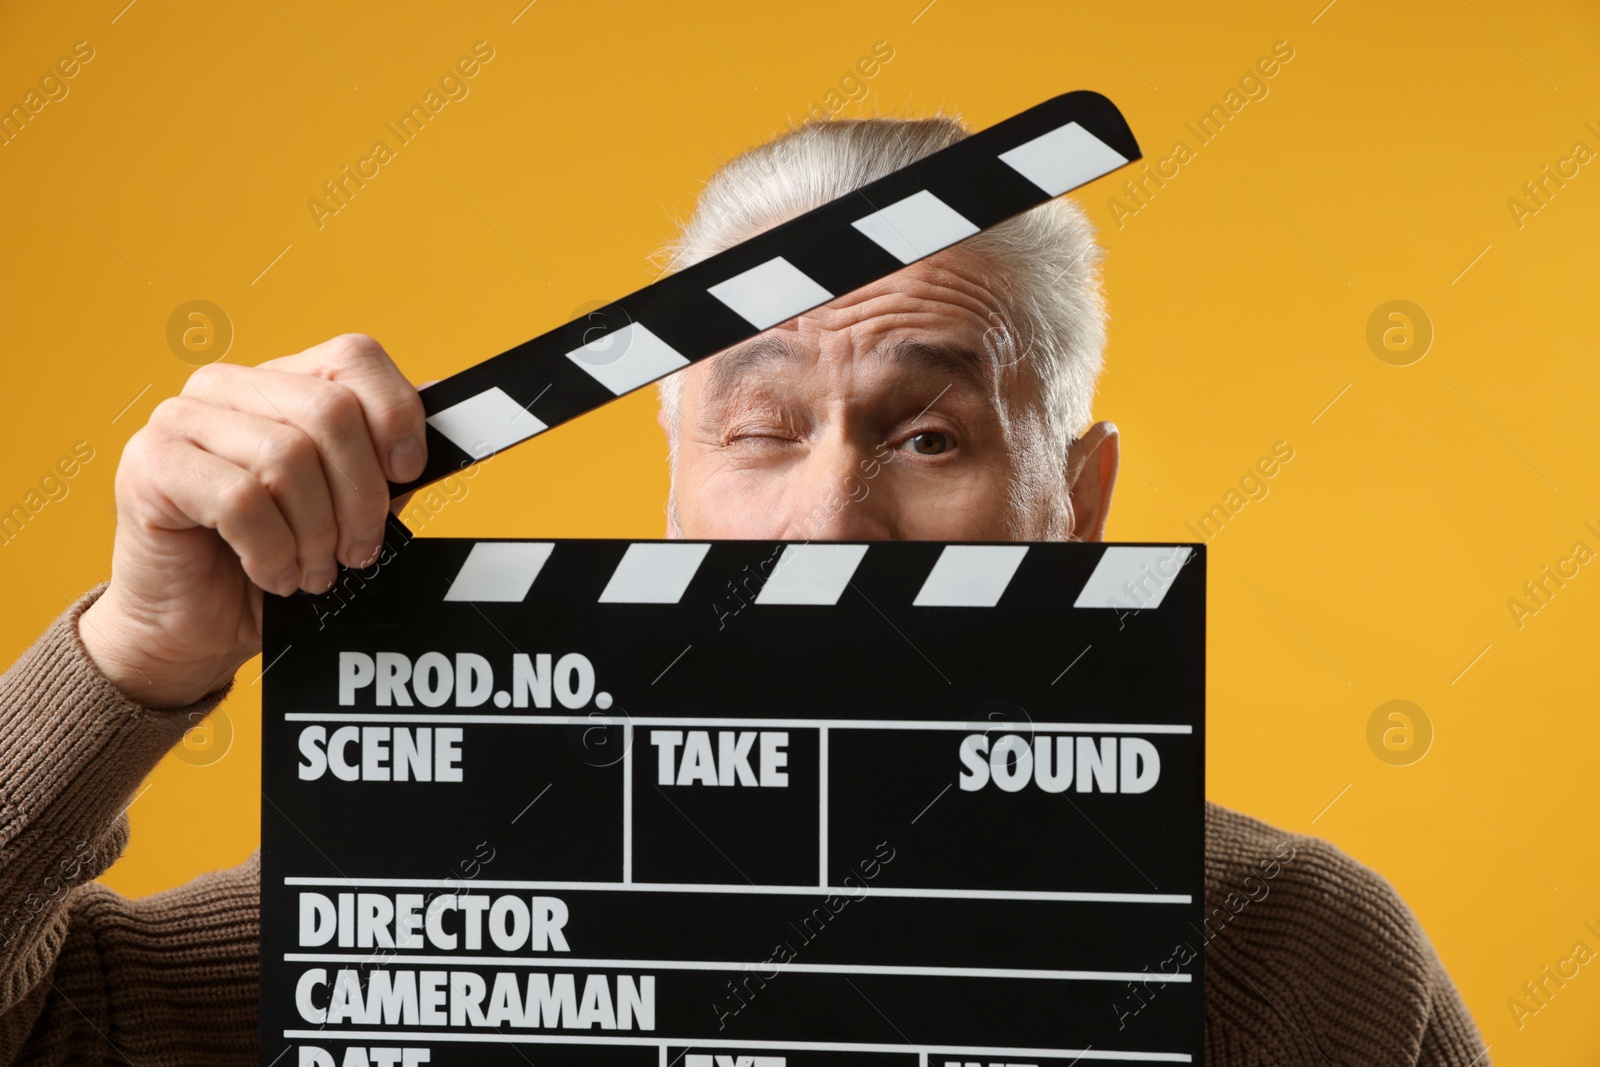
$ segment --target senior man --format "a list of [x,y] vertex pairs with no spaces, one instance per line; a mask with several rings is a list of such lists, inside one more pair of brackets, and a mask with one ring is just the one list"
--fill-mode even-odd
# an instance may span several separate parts
[[[90,881],[116,859],[127,839],[126,803],[156,763],[225,694],[238,667],[259,650],[263,593],[324,592],[336,578],[336,562],[359,567],[378,554],[389,482],[417,477],[424,462],[423,411],[416,392],[374,340],[350,335],[254,368],[216,364],[199,370],[127,445],[116,478],[118,522],[110,582],[70,608],[0,680],[0,1064],[253,1064],[258,1060],[259,859],[145,900],[127,900]],[[1105,337],[1092,228],[1075,204],[1058,199],[665,380],[660,417],[671,451],[668,535],[697,538],[1100,539],[1119,463],[1116,427],[1088,419]],[[1210,806],[1206,818],[1205,1006],[1207,1063],[1483,1065],[1487,1058],[1472,1021],[1416,920],[1382,878],[1323,843]],[[811,123],[731,161],[711,179],[674,252],[676,266],[692,263],[963,138],[960,124],[943,119]],[[1133,985],[1111,1009],[1131,1028],[1146,1003]],[[869,491],[853,495],[849,476],[875,463]]]

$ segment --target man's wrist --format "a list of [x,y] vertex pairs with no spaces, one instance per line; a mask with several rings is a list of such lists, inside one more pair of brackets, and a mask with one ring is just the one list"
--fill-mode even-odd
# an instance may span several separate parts
[[219,661],[177,665],[141,652],[149,643],[148,634],[142,639],[103,596],[83,611],[78,620],[79,637],[95,668],[129,701],[151,709],[174,709],[188,706],[226,687],[238,665]]

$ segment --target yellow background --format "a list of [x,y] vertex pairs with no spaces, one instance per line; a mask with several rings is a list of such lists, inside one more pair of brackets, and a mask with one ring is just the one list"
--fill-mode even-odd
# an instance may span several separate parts
[[[1184,139],[1195,156],[1119,228],[1109,205],[1124,174],[1080,193],[1109,250],[1106,276],[1114,320],[1098,415],[1120,424],[1128,452],[1110,530],[1117,540],[1176,540],[1280,440],[1296,455],[1211,541],[1209,795],[1283,827],[1323,835],[1389,877],[1422,919],[1502,1064],[1591,1064],[1600,1054],[1600,968],[1590,965],[1519,1029],[1506,1002],[1600,924],[1593,661],[1600,564],[1588,564],[1519,629],[1506,602],[1581,540],[1600,550],[1600,482],[1593,465],[1595,245],[1600,229],[1600,162],[1587,165],[1519,228],[1506,202],[1581,140],[1600,150],[1595,5],[1484,0],[1135,5],[1086,0],[1050,6],[967,0],[757,5],[671,0],[599,6],[550,0],[356,7],[291,0],[217,5],[111,0],[87,5],[9,5],[0,19],[0,101],[9,109],[80,39],[96,56],[0,155],[0,339],[6,396],[0,503],[9,509],[80,439],[96,457],[0,554],[7,659],[109,569],[112,477],[122,443],[189,372],[165,341],[172,309],[199,297],[224,307],[237,332],[228,360],[251,364],[353,329],[376,335],[416,380],[443,376],[654,278],[651,260],[716,164],[832,101],[846,114],[956,111],[981,128],[1065,89],[1096,88],[1120,104],[1151,161]],[[659,536],[665,458],[648,395],[636,395],[495,461],[426,531],[442,535]],[[249,664],[225,710],[237,735],[221,760],[169,758],[134,805],[132,847],[106,881],[136,894],[244,859],[259,839],[259,663]],[[305,205],[481,39],[496,55],[433,122],[320,230]],[[1437,334],[1420,363],[1391,367],[1368,349],[1367,317],[1391,298],[1420,304]],[[1383,763],[1367,745],[1368,716],[1391,698],[1416,702],[1435,730],[1430,751],[1408,767]],[[1282,39],[1295,54],[1210,145],[1186,130]],[[882,40],[894,53],[851,103],[840,81]]]

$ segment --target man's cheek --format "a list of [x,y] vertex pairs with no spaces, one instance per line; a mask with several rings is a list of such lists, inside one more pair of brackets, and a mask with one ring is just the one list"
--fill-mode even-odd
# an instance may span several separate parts
[[675,506],[680,522],[680,535],[686,538],[731,538],[775,536],[781,522],[778,506],[782,498],[764,480],[748,471],[710,470],[692,464],[680,468],[674,488]]

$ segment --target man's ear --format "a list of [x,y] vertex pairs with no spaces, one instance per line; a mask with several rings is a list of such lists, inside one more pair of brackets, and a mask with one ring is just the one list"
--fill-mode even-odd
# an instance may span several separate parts
[[1084,541],[1098,541],[1103,539],[1112,495],[1120,463],[1119,434],[1114,423],[1102,421],[1096,423],[1070,446],[1067,467],[1068,490],[1072,512],[1071,539]]

